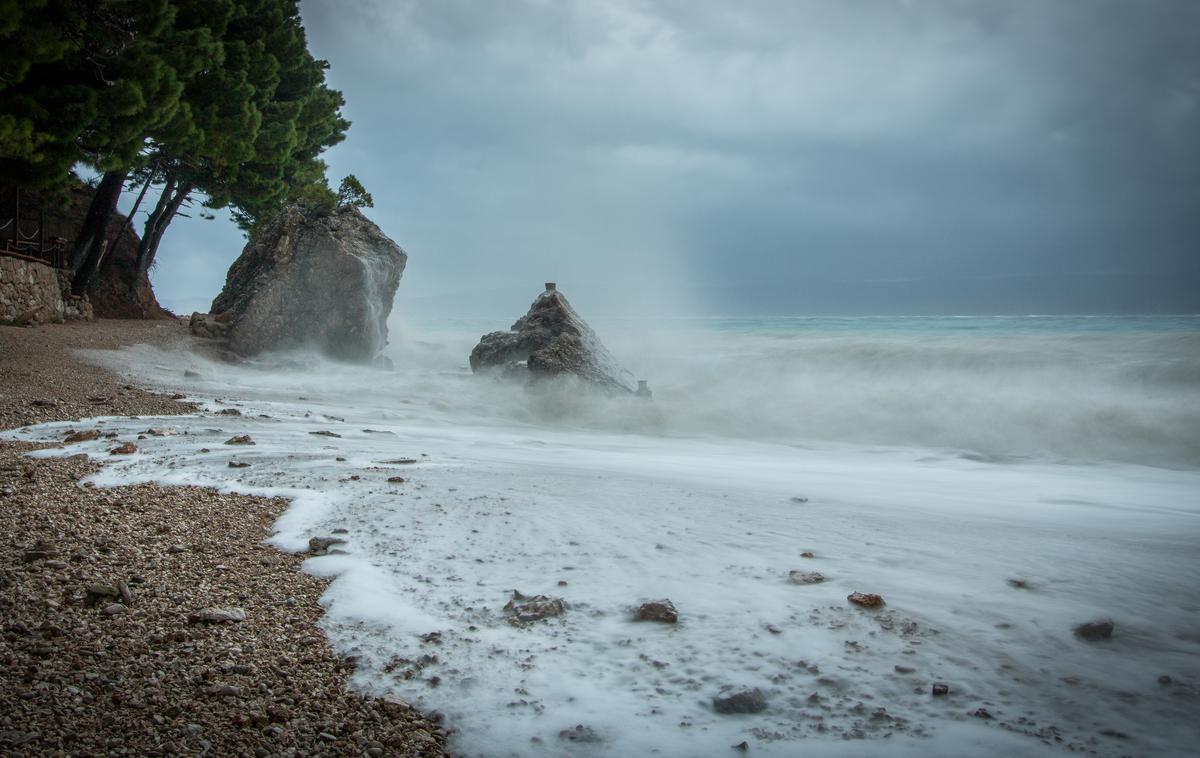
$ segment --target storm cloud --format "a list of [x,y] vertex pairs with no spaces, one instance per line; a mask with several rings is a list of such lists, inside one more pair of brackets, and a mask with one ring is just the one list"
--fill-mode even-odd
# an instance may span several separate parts
[[[1186,0],[969,0],[802,2],[567,1],[307,0],[302,9],[314,53],[331,61],[330,80],[346,94],[350,136],[327,155],[333,180],[354,172],[375,196],[374,219],[412,255],[398,303],[401,312],[508,316],[520,312],[543,280],[558,280],[576,303],[610,315],[666,312],[718,314],[1200,312],[1200,4]],[[242,243],[230,224],[183,220],[166,239],[155,281],[165,305],[204,309]]]

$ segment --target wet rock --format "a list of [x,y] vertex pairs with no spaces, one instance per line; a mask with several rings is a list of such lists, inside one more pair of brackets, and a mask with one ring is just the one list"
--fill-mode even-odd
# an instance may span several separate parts
[[739,743],[731,746],[731,750],[732,749],[738,750],[742,752],[746,752],[750,749],[747,741],[743,741]]
[[727,695],[715,696],[712,701],[713,708],[717,713],[726,714],[746,714],[759,713],[767,708],[767,701],[763,692],[757,688],[740,690]]
[[387,344],[387,321],[408,255],[354,206],[342,206],[330,213],[310,212],[295,204],[257,227],[255,234],[229,270],[224,289],[212,303],[210,320],[223,324],[229,347],[236,353],[247,356],[270,350],[311,347],[336,358],[367,363]]
[[346,543],[346,540],[335,537],[313,537],[309,539],[308,548],[308,553],[314,555],[326,555],[332,546]]
[[565,614],[566,604],[562,599],[544,595],[526,596],[515,590],[511,599],[504,607],[504,611],[509,615],[509,622],[515,625],[523,625]]
[[901,665],[895,665],[893,670],[897,673],[906,675],[914,672],[915,668],[907,666]]
[[341,438],[341,435],[331,431],[323,430],[318,431],[313,431],[309,432],[310,435],[321,436],[336,438]]
[[867,608],[875,608],[882,607],[885,603],[882,597],[877,594],[855,592],[847,596],[848,601],[852,604]]
[[75,432],[69,435],[63,440],[63,445],[68,445],[98,439],[100,435],[99,431],[94,429]]
[[224,442],[227,445],[253,445],[257,444],[253,440],[250,435],[245,435],[235,436]]
[[674,624],[678,622],[678,611],[669,599],[661,599],[644,603],[637,609],[635,618],[639,621],[650,621],[663,623]]
[[243,416],[242,412],[238,408],[227,407],[229,408],[224,408],[219,411],[217,415],[230,416]]
[[194,370],[188,369],[184,371],[183,377],[187,378],[201,378],[201,374]]
[[994,717],[986,708],[980,707],[970,714],[974,717],[985,720],[992,720]]
[[158,437],[171,436],[175,436],[179,434],[178,428],[170,427],[162,427],[158,428],[150,428],[145,433],[151,436]]
[[801,585],[809,585],[823,582],[825,578],[822,573],[798,570],[790,570],[788,579],[790,583]]
[[1006,580],[1008,585],[1014,588],[1021,589],[1028,589],[1029,587],[1027,580],[1015,578],[1010,578]]
[[407,481],[404,477],[398,476],[391,476],[393,477],[388,477],[387,481],[390,483],[404,483]]
[[581,724],[571,729],[565,729],[559,732],[559,739],[571,742],[586,743],[598,743],[604,740],[595,730]]
[[800,557],[808,559],[813,559],[815,556],[813,552],[809,551],[805,551],[800,554]]
[[109,450],[109,455],[129,455],[137,452],[138,448],[133,442],[127,442],[119,446]]
[[556,376],[574,376],[592,386],[611,392],[634,394],[637,386],[631,374],[620,366],[591,329],[572,308],[553,283],[548,283],[546,289],[534,302],[527,313],[513,324],[509,331],[492,332],[483,336],[470,355],[470,366],[475,373],[491,372],[518,379],[533,379]]
[[932,684],[931,693],[934,696],[944,696],[948,694],[950,690],[949,686],[944,683],[938,682]]
[[1111,639],[1115,626],[1114,622],[1109,619],[1098,619],[1075,626],[1073,629],[1075,636],[1086,641],[1097,641]]
[[239,607],[207,607],[189,615],[189,622],[194,623],[215,624],[231,622],[240,622],[246,620],[246,611]]
[[245,468],[250,466],[250,464],[246,462],[234,461],[232,460],[228,462],[228,468]]

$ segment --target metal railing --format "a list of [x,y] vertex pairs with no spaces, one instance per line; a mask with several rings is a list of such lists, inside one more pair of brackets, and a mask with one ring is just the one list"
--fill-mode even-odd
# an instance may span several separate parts
[[21,192],[19,188],[13,188],[13,204],[11,216],[0,216],[0,254],[44,263],[56,268],[67,268],[67,241],[60,237],[46,235],[47,228],[44,207],[39,206],[37,210],[37,225],[30,234],[24,227],[21,208]]

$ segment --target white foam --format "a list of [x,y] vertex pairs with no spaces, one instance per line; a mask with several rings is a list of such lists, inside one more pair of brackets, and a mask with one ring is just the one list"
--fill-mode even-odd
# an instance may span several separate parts
[[[234,367],[187,359],[202,377],[180,381],[181,359],[140,347],[119,357],[144,379],[179,386],[216,409],[234,402],[244,415],[171,418],[183,435],[142,440],[137,456],[109,459],[104,440],[77,445],[110,464],[95,478],[101,486],[137,481],[216,485],[232,490],[296,498],[271,541],[285,549],[301,549],[310,537],[346,528],[347,554],[309,559],[305,568],[332,577],[323,625],[337,650],[360,657],[354,684],[368,692],[393,694],[447,714],[457,752],[466,755],[709,755],[746,740],[755,754],[873,755],[1060,754],[1064,745],[1101,754],[1186,755],[1200,734],[1193,717],[1200,687],[1200,549],[1200,472],[1117,463],[1055,463],[1036,457],[1001,466],[930,448],[808,440],[801,446],[760,438],[591,430],[596,417],[560,398],[568,415],[546,425],[543,396],[475,380],[452,368],[453,354],[429,347],[432,361],[390,374],[292,358]],[[512,590],[562,596],[570,606],[564,618],[517,629],[506,622],[502,608]],[[770,702],[761,715],[722,716],[710,701],[726,685],[760,687]],[[682,612],[677,628],[633,622],[629,612],[640,600],[669,596]],[[1073,638],[1071,625],[1101,616],[1117,620],[1114,640],[1091,644]],[[642,424],[671,409],[634,402],[601,406]],[[889,605],[879,613],[852,608],[844,598],[855,590],[881,593]],[[787,583],[787,572],[797,568],[821,571],[828,581],[809,587]],[[109,419],[103,427],[129,437],[158,420]],[[584,745],[557,736],[581,723],[603,741]],[[15,433],[22,438],[52,437],[69,425],[53,424]],[[237,434],[252,434],[253,448],[222,445]],[[952,686],[946,699],[929,695],[935,680]],[[1013,576],[1030,582],[1028,591],[1007,586]],[[982,706],[996,718],[986,721],[969,715]],[[251,462],[249,469],[228,469],[230,458]]]

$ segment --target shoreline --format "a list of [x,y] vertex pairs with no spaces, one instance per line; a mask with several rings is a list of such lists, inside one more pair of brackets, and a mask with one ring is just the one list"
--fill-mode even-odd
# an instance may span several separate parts
[[[319,600],[329,581],[300,571],[306,555],[284,553],[262,541],[289,503],[282,499],[223,494],[208,488],[139,485],[100,490],[78,482],[101,466],[83,456],[34,459],[25,454],[48,445],[0,441],[0,509],[21,531],[0,547],[0,604],[7,618],[0,633],[0,659],[5,663],[0,693],[0,750],[11,755],[135,754],[154,755],[207,752],[218,755],[446,755],[446,734],[437,721],[402,702],[372,698],[347,689],[355,661],[336,657],[317,623],[323,613]],[[183,415],[199,408],[174,396],[146,391],[73,356],[77,349],[112,349],[137,343],[170,344],[192,339],[178,321],[98,321],[28,328],[0,326],[0,429],[98,416]],[[210,623],[193,618],[206,608],[241,608],[245,620]],[[99,423],[85,423],[79,430],[104,429]]]

